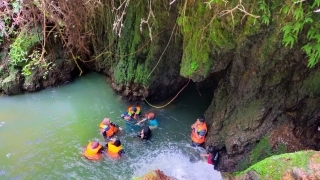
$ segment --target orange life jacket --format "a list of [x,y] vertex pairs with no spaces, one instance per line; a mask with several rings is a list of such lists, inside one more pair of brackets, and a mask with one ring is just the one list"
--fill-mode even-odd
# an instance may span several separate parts
[[101,158],[101,153],[100,155],[99,151],[102,147],[99,143],[99,146],[98,147],[93,149],[92,147],[92,143],[94,142],[90,142],[87,146],[84,153],[83,154],[85,157],[91,160],[97,160]]
[[114,143],[110,142],[108,144],[108,148],[107,153],[109,157],[115,158],[119,158],[120,157],[119,153],[121,149],[122,151],[122,145],[118,146],[118,147],[112,144]]
[[[110,124],[109,127],[109,128],[106,132],[106,136],[109,138],[115,134],[118,130],[118,128]],[[102,123],[104,122],[101,122],[99,126],[100,130],[100,131],[107,128],[105,127],[108,126]]]
[[136,110],[137,109],[135,113],[132,111],[132,107],[129,107],[127,111],[129,116],[135,115],[134,116],[134,118],[138,118],[135,116],[140,114],[140,109],[141,111],[140,107],[136,106]]
[[194,130],[192,130],[191,135],[191,140],[196,143],[200,144],[204,142],[205,140],[205,136],[202,136],[202,137],[198,139],[197,136],[200,131],[205,130],[207,133],[207,127],[206,123],[201,124],[203,125],[198,124]]

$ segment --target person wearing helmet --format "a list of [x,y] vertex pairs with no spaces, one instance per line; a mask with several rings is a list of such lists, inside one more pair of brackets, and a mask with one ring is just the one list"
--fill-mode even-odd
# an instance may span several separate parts
[[191,133],[192,146],[203,146],[203,145],[205,141],[205,137],[207,133],[207,127],[204,116],[199,116],[194,124],[191,125],[192,132]]
[[138,120],[140,113],[140,107],[136,106],[131,106],[133,107],[129,107],[127,111],[126,113],[125,111],[125,113],[121,115],[121,118],[125,119],[127,121],[134,120]]
[[99,126],[100,132],[104,137],[105,139],[109,139],[111,137],[120,130],[121,132],[122,128],[112,122],[111,122],[109,118],[104,118],[102,122],[101,122]]
[[145,114],[143,119],[136,124],[139,125],[146,121],[148,122],[147,125],[148,125],[150,129],[154,129],[158,127],[158,121],[155,117],[155,113],[152,112],[148,113]]

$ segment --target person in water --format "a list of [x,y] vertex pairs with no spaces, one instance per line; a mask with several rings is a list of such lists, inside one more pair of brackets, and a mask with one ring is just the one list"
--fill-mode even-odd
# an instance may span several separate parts
[[100,132],[104,137],[105,139],[109,139],[111,137],[120,130],[121,132],[122,128],[121,127],[111,122],[109,118],[104,118],[102,122],[101,122],[99,126],[100,130]]
[[140,107],[136,106],[131,106],[133,107],[129,107],[127,111],[128,112],[126,112],[121,115],[121,119],[122,118],[127,121],[133,120],[137,120],[139,119],[140,111],[141,110]]
[[148,123],[148,125],[150,129],[154,129],[158,127],[158,121],[155,117],[155,113],[151,112],[146,114],[145,114],[143,119],[136,124],[139,125],[144,122],[147,121]]
[[119,158],[125,153],[122,146],[121,141],[115,138],[111,138],[110,140],[111,141],[107,143],[106,147],[108,156],[112,158]]
[[149,140],[151,137],[152,133],[151,132],[151,128],[150,130],[149,126],[144,126],[141,131],[137,136],[138,137],[142,140]]
[[89,142],[89,143],[86,147],[83,154],[87,159],[94,160],[99,160],[101,158],[101,154],[102,154],[104,150],[103,146],[98,143],[100,142],[92,141],[94,142]]
[[206,147],[206,152],[208,153],[204,154],[200,154],[200,156],[205,157],[207,157],[207,163],[210,164],[214,165],[215,169],[217,166],[219,156],[218,151],[212,146],[210,145]]
[[205,141],[205,137],[207,133],[207,125],[206,125],[204,116],[199,116],[194,124],[191,125],[192,132],[191,133],[192,146],[203,146],[203,144]]

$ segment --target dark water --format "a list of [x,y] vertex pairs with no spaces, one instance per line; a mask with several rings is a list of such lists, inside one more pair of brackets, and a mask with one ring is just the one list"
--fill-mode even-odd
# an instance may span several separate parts
[[[129,105],[118,95],[114,93],[103,76],[95,73],[90,73],[69,84],[60,87],[48,89],[40,92],[0,98],[0,179],[92,179],[125,180],[140,176],[151,170],[160,169],[166,174],[181,180],[210,180],[221,179],[220,173],[214,170],[212,165],[207,164],[204,158],[199,155],[203,150],[190,147],[190,127],[198,115],[203,113],[208,106],[212,98],[212,92],[199,92],[192,87],[186,89],[169,105],[160,109],[154,108],[146,103],[141,104],[143,112],[154,110],[160,126],[153,131],[152,142],[144,143],[138,139],[132,137],[140,128],[134,126],[134,130],[126,128],[126,123],[120,118],[120,114],[124,112]],[[89,141],[96,140],[103,143],[103,139],[99,132],[98,126],[104,117],[108,117],[114,122],[125,128],[117,136],[121,140],[127,154],[121,159],[116,161],[105,157],[96,162],[89,161],[82,156],[82,151]]]

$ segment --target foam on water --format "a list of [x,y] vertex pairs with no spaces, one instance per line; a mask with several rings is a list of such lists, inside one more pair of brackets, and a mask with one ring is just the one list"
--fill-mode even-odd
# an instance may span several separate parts
[[158,169],[162,171],[167,175],[178,179],[179,180],[194,180],[198,179],[205,180],[218,180],[222,179],[220,172],[214,170],[213,166],[207,163],[204,159],[200,158],[199,153],[202,153],[197,149],[189,149],[193,147],[185,146],[187,145],[179,145],[171,146],[167,149],[158,150],[152,151],[147,150],[146,155],[141,158],[135,159],[135,162],[131,162],[130,166],[133,170],[133,177],[139,177],[145,174],[150,171]]

